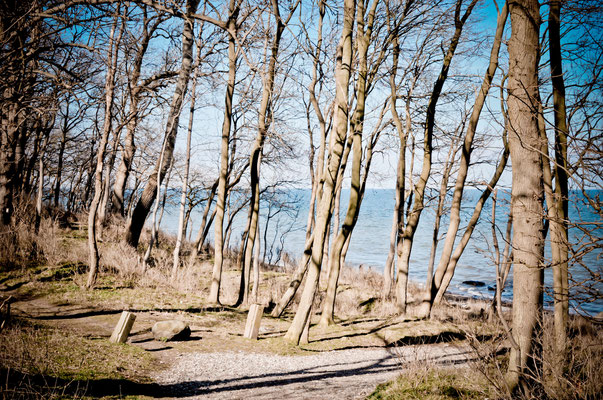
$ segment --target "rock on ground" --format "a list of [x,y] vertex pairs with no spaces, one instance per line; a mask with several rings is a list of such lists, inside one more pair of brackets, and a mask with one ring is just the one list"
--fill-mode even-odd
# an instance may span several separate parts
[[158,322],[152,327],[152,331],[153,335],[156,340],[167,341],[172,341],[185,340],[189,338],[191,333],[189,325],[181,321],[175,320],[171,320],[169,321],[162,321]]

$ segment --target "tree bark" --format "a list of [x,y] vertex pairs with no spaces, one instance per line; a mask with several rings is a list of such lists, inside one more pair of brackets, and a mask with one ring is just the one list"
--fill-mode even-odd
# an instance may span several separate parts
[[[180,254],[183,238],[185,235],[185,212],[189,178],[191,149],[191,140],[194,120],[197,82],[199,73],[199,65],[197,63],[191,89],[191,96],[189,112],[189,119],[187,133],[186,155],[184,175],[182,183],[179,215],[177,236],[176,243],[173,253],[173,257],[172,276],[175,276],[180,263]],[[197,49],[198,52],[197,57],[199,62],[201,49],[199,45]]]
[[535,0],[511,1],[509,5],[512,31],[509,43],[509,77],[508,86],[509,146],[512,165],[512,195],[511,204],[513,216],[513,312],[512,335],[519,348],[511,350],[506,381],[511,390],[516,390],[521,383],[524,388],[535,382],[529,376],[536,377],[541,366],[540,355],[543,290],[543,271],[542,266],[544,250],[543,228],[543,176],[540,152],[541,142],[537,121],[539,45],[539,32],[540,24],[539,3]]
[[95,173],[94,196],[89,209],[88,222],[89,271],[86,284],[86,288],[90,288],[94,285],[97,275],[99,260],[96,226],[98,209],[101,200],[104,159],[109,137],[112,127],[112,108],[114,100],[115,78],[117,66],[118,52],[118,48],[125,26],[125,21],[123,18],[117,38],[114,37],[118,22],[120,7],[118,7],[115,13],[115,18],[111,29],[107,61],[107,71],[105,85],[105,108],[102,132],[97,153]]
[[[548,206],[550,219],[551,246],[553,255],[552,263],[553,269],[553,274],[555,341],[557,351],[561,356],[565,353],[567,345],[567,327],[569,315],[569,294],[568,271],[569,244],[568,239],[568,178],[567,139],[568,131],[565,98],[565,88],[562,64],[560,30],[561,0],[553,0],[550,4],[548,27],[549,25],[549,49],[554,108],[555,134],[555,154],[554,175],[556,182],[554,198],[554,203]],[[550,215],[551,208],[555,211]]]
[[[325,326],[334,324],[334,311],[337,286],[341,268],[343,249],[351,234],[357,220],[362,199],[361,187],[362,143],[362,134],[364,126],[365,106],[367,94],[367,86],[371,84],[367,82],[367,54],[371,39],[376,10],[379,0],[374,0],[367,17],[365,14],[365,3],[361,1],[357,7],[357,34],[358,74],[356,92],[357,104],[351,122],[351,127],[353,131],[351,141],[353,156],[350,193],[347,212],[341,229],[337,231],[330,254],[326,295],[323,303],[323,307],[319,324]],[[343,166],[338,174],[343,177]]]

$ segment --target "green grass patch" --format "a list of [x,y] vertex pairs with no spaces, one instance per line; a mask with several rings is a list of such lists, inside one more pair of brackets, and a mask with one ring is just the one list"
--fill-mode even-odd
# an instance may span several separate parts
[[422,399],[433,400],[456,399],[482,399],[488,397],[488,386],[483,377],[478,376],[467,369],[454,370],[435,367],[431,369],[415,370],[411,365],[410,370],[406,370],[400,377],[393,381],[379,385],[373,393],[369,396],[368,400]]

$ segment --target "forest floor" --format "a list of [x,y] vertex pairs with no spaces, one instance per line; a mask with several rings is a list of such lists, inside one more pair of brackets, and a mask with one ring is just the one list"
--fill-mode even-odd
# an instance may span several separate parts
[[[258,340],[243,338],[247,309],[226,306],[210,307],[205,304],[212,268],[211,260],[186,262],[176,276],[172,276],[170,240],[162,237],[149,269],[142,269],[137,251],[121,244],[119,232],[107,232],[101,244],[101,270],[94,289],[84,289],[87,267],[86,232],[80,229],[66,229],[48,224],[45,234],[36,236],[36,251],[45,254],[42,262],[22,262],[0,268],[0,303],[9,298],[11,318],[7,319],[7,301],[2,309],[0,335],[0,398],[273,398],[312,399],[413,398],[483,398],[489,396],[488,371],[483,359],[504,361],[508,347],[499,324],[486,318],[487,303],[451,296],[433,311],[431,320],[413,318],[412,300],[420,293],[416,287],[409,286],[411,305],[407,315],[396,314],[393,302],[381,300],[381,276],[368,268],[344,268],[341,275],[335,312],[337,325],[324,328],[318,326],[321,294],[314,306],[308,344],[296,346],[282,340],[295,312],[296,302],[279,318],[271,318],[267,310],[262,318]],[[294,265],[262,267],[259,302],[267,306],[279,298],[287,287]],[[190,340],[175,342],[155,341],[150,330],[156,322],[174,319],[188,322],[192,332]],[[234,262],[228,261],[224,267],[222,291],[224,304],[233,304],[241,275]],[[136,319],[126,344],[112,344],[108,340],[123,310],[134,312]],[[394,396],[387,395],[395,385]]]
[[[73,277],[58,270],[41,269],[34,279],[6,275],[2,280],[3,296],[12,295],[11,313],[17,322],[1,333],[0,350],[5,353],[2,379],[6,384],[5,391],[40,391],[77,397],[120,397],[125,395],[146,398],[228,398],[355,399],[366,398],[380,384],[393,380],[406,368],[411,370],[439,368],[469,368],[479,355],[468,343],[466,319],[462,327],[451,317],[444,321],[361,314],[341,320],[335,326],[324,328],[317,327],[318,315],[314,316],[309,343],[298,347],[281,340],[294,314],[288,312],[282,318],[263,317],[257,342],[243,338],[247,310],[229,307],[205,308],[193,306],[195,296],[187,296],[179,301],[175,293],[158,292],[163,304],[127,303],[137,296],[141,299],[152,295],[138,289],[101,286],[90,292],[73,285]],[[151,328],[156,322],[173,319],[185,321],[191,328],[191,338],[185,341],[165,342],[153,340]],[[118,345],[107,343],[123,309],[135,312],[136,319],[126,345]],[[485,333],[485,324],[474,318],[471,329]],[[469,309],[467,302],[456,301],[458,309]],[[79,354],[70,355],[73,346],[81,347]],[[115,364],[105,371],[99,365]],[[32,347],[43,353],[32,355]],[[16,348],[14,343],[30,340]],[[29,330],[30,339],[21,338]]]

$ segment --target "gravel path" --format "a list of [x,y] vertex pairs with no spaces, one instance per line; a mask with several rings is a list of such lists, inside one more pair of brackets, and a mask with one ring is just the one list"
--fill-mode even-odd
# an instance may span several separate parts
[[418,360],[435,364],[461,364],[467,361],[468,351],[457,346],[445,344],[410,346],[393,349],[356,349],[325,352],[307,356],[284,356],[238,352],[181,354],[171,367],[154,377],[156,381],[169,396],[181,398],[220,399],[362,399],[371,393],[379,383],[383,383],[396,377],[403,365]]

